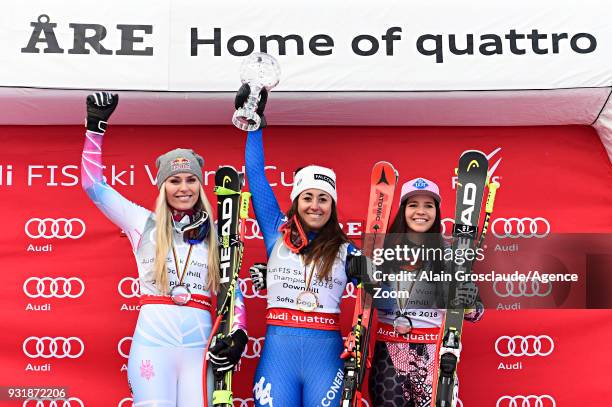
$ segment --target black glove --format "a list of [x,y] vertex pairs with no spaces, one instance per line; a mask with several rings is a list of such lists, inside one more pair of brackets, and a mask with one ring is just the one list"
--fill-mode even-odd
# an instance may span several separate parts
[[[257,107],[256,112],[261,118],[260,129],[266,128],[267,124],[264,114],[265,107],[267,102],[268,94],[267,90],[263,87],[260,93]],[[239,89],[235,97],[235,108],[238,109],[244,106],[250,94],[250,87],[248,83],[244,83]]]
[[347,271],[347,276],[351,279],[355,279],[359,281],[366,292],[373,297],[373,306],[382,310],[388,310],[393,308],[396,303],[395,299],[384,293],[393,291],[383,279],[382,273],[374,274],[378,270],[371,259],[363,254],[351,256],[348,262]]
[[208,351],[207,358],[210,362],[215,372],[225,372],[231,370],[239,361],[248,341],[248,337],[242,329],[238,329],[228,336],[222,339],[215,338],[213,344]]
[[266,280],[267,268],[266,264],[262,263],[256,263],[250,267],[249,271],[254,288],[258,291],[262,291],[262,290],[266,289]]
[[374,270],[375,272],[375,267],[370,258],[369,258],[364,255],[363,254],[351,256],[348,262],[347,273],[349,278],[358,280],[365,285],[369,285],[375,282],[373,276]]
[[479,291],[477,286],[471,280],[466,282],[458,282],[456,290],[456,304],[460,304],[464,308],[474,308],[479,297]]
[[112,94],[109,92],[97,92],[87,96],[86,102],[87,108],[87,119],[86,124],[87,130],[94,132],[103,134],[106,130],[107,126],[107,122],[117,106],[119,97],[118,94]]

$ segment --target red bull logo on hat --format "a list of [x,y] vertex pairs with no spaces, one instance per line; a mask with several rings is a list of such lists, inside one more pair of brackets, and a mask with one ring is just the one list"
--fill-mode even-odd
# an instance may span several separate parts
[[189,159],[183,157],[179,157],[170,162],[170,171],[183,170],[190,170],[191,168],[191,163]]

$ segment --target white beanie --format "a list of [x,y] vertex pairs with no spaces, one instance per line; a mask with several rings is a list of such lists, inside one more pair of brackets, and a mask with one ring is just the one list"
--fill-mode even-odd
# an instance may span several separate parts
[[314,165],[310,165],[301,169],[295,174],[293,188],[290,195],[292,201],[299,196],[300,193],[304,191],[312,188],[321,190],[329,194],[337,204],[336,177],[334,171],[328,168]]

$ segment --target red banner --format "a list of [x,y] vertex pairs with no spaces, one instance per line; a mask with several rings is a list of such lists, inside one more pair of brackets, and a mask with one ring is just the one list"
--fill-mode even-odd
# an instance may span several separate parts
[[[5,231],[0,237],[7,283],[2,298],[6,333],[1,337],[2,359],[1,386],[67,387],[72,400],[70,406],[132,406],[126,376],[127,357],[139,307],[136,267],[127,238],[100,213],[81,188],[79,178],[84,129],[80,127],[3,126],[0,135],[0,187]],[[400,172],[400,183],[422,175],[440,185],[444,223],[449,226],[454,213],[454,170],[460,153],[471,148],[488,153],[492,165],[501,159],[491,178],[500,183],[490,234],[508,238],[515,233],[534,240],[551,233],[611,233],[612,172],[606,153],[592,127],[464,128],[404,128],[271,127],[265,131],[267,174],[282,209],[288,209],[293,169],[313,163],[331,167],[337,172],[339,218],[346,232],[358,241],[366,211],[369,174],[375,161],[389,160]],[[466,324],[460,370],[460,397],[463,406],[557,406],[602,405],[612,398],[605,361],[605,339],[611,335],[610,310],[522,310],[510,309],[488,310],[481,323]],[[205,158],[204,188],[211,201],[214,172],[221,164],[243,168],[245,135],[231,127],[162,126],[111,126],[104,143],[103,160],[107,182],[130,200],[152,209],[157,190],[154,184],[156,156],[176,147],[191,147]],[[265,340],[265,299],[254,292],[247,278],[241,286],[246,297],[250,341],[235,380],[235,406],[252,406],[252,377]],[[265,260],[265,250],[257,224],[252,218],[248,222],[244,265]],[[349,285],[342,308],[341,323],[343,335],[349,330],[355,288]],[[519,287],[513,292],[517,297],[530,295]],[[15,401],[13,405],[35,405]]]

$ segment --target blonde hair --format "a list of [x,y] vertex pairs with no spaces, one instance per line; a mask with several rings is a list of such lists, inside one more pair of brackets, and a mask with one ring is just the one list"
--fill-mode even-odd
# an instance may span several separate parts
[[[168,273],[166,263],[166,259],[172,244],[172,233],[173,229],[172,216],[166,198],[165,181],[160,188],[160,192],[157,198],[155,212],[156,232],[155,236],[156,244],[156,249],[154,265],[155,277],[155,283],[157,287],[164,296],[168,293]],[[209,218],[210,230],[208,234],[208,273],[207,290],[215,292],[218,290],[220,277],[219,264],[218,243],[212,209],[211,205],[207,198],[201,185],[200,185],[198,202],[195,205],[202,208],[208,214]]]

